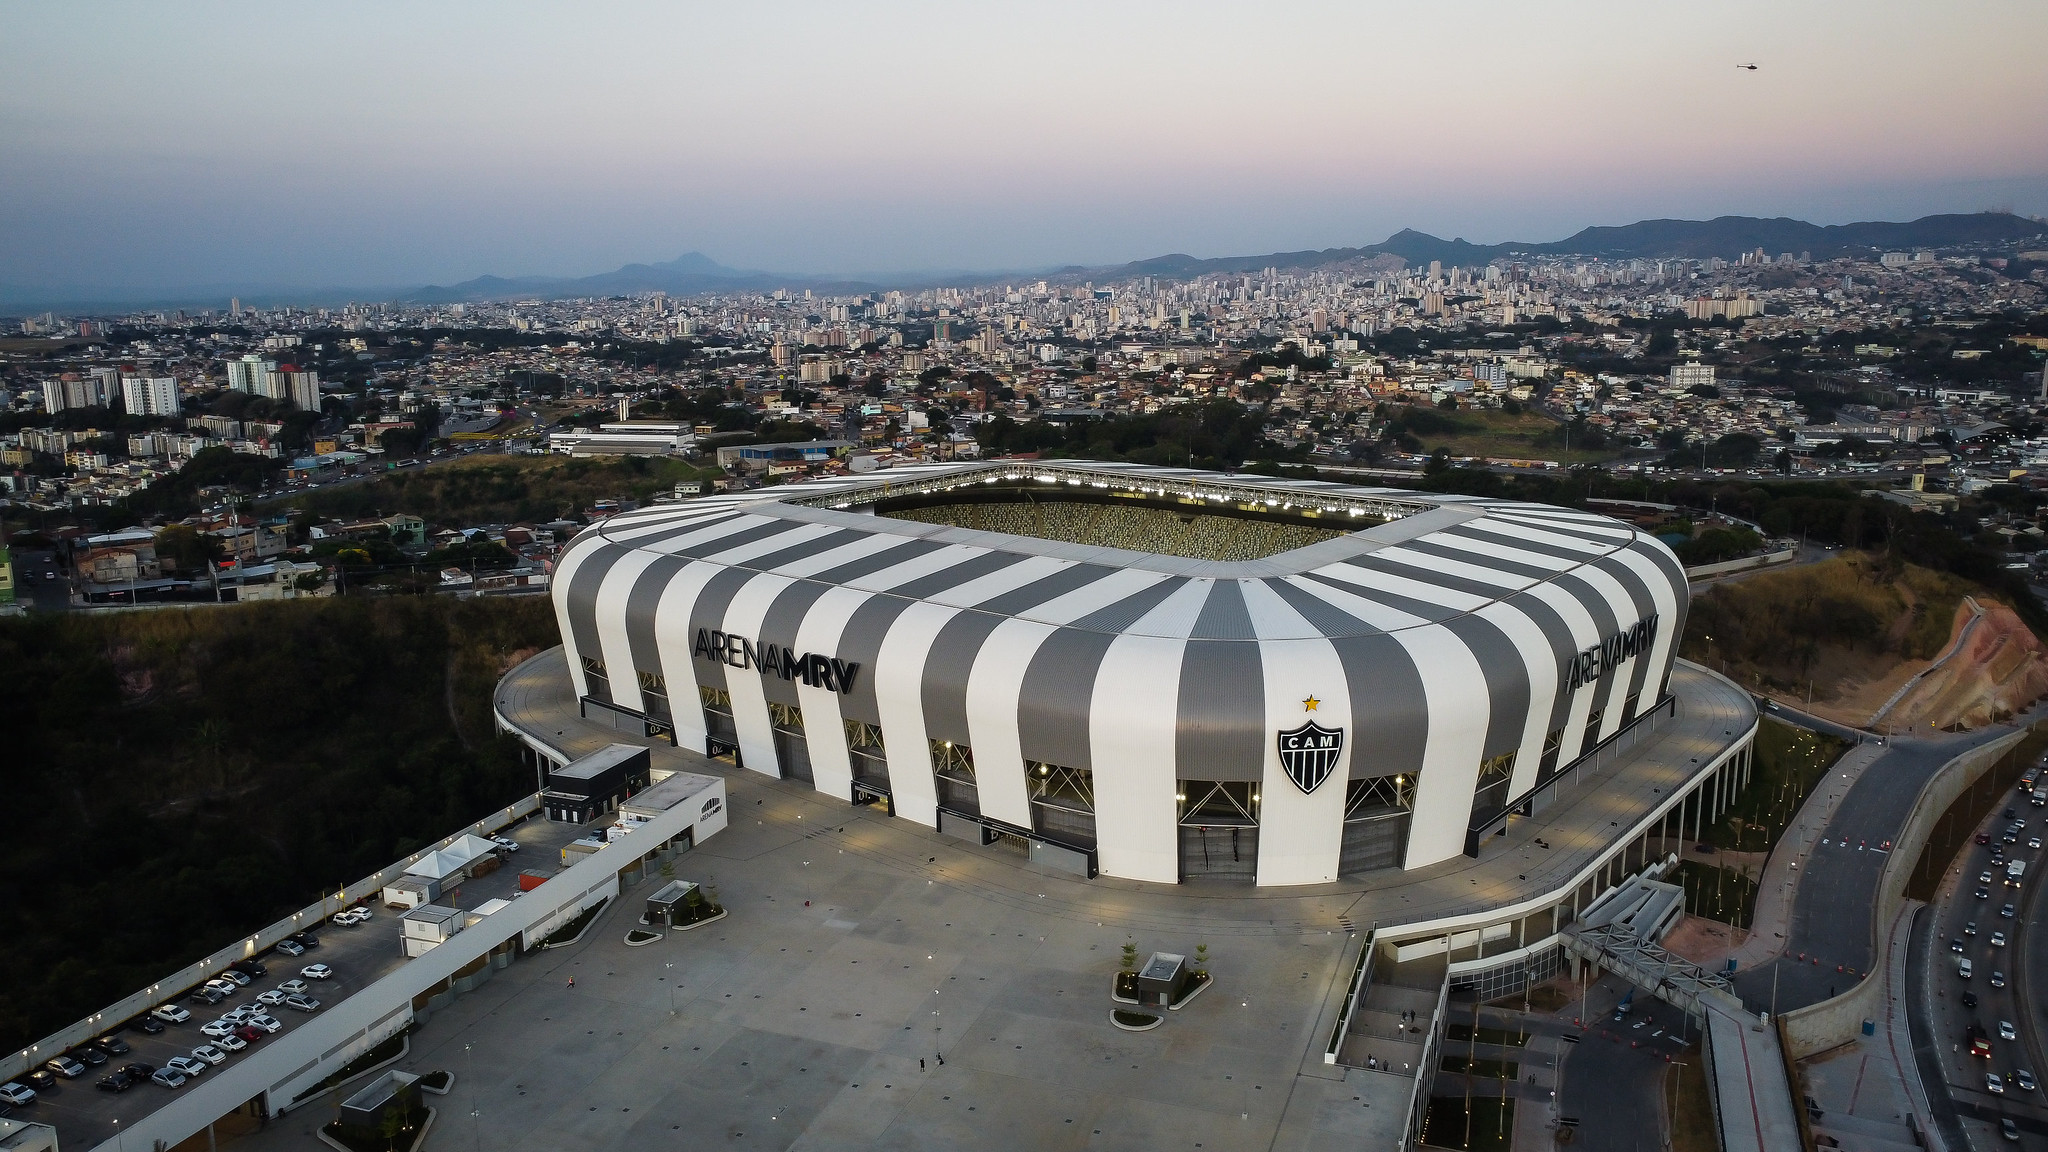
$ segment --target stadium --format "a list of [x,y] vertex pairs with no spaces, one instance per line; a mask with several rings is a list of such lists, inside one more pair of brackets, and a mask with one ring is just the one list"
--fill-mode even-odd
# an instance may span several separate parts
[[1543,808],[1570,771],[1676,713],[1669,680],[1688,602],[1684,570],[1663,543],[1600,515],[1528,503],[1104,462],[1006,462],[909,467],[660,505],[603,519],[567,547],[552,582],[570,676],[584,716],[899,816],[1060,871],[1162,883],[1211,880],[1294,886],[1478,855],[1483,838]]

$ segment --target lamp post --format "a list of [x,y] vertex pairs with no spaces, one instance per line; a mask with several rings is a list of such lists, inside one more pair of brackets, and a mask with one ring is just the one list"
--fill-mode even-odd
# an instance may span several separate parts
[[670,1013],[672,1017],[676,1015],[677,1010],[675,1004],[675,988],[672,977],[673,962],[664,962],[665,972],[671,974],[665,978],[669,986],[671,1006]]
[[[472,1093],[476,1090],[474,1067],[473,1043],[467,1041],[464,1046],[466,1073],[471,1079]],[[480,1109],[473,1103],[469,1113],[472,1120],[473,1146],[480,1152]]]

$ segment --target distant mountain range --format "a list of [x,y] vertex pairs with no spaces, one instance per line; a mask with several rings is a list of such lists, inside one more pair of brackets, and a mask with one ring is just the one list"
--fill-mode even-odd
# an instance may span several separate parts
[[1377,245],[1217,258],[1171,254],[1124,264],[984,272],[969,271],[822,276],[735,269],[694,250],[666,263],[633,263],[610,272],[581,277],[485,276],[446,286],[308,289],[213,285],[146,293],[69,291],[60,296],[21,285],[0,285],[0,309],[26,313],[54,309],[78,314],[109,308],[219,307],[231,295],[260,306],[334,304],[349,300],[387,299],[425,305],[492,301],[630,295],[660,291],[676,296],[785,289],[845,294],[1045,278],[1062,282],[1110,282],[1142,276],[1183,279],[1211,273],[1254,272],[1267,268],[1298,270],[1346,264],[1480,266],[1501,257],[1581,255],[1606,259],[1735,257],[1762,248],[1768,255],[1809,253],[1816,258],[1963,245],[2048,246],[2048,223],[2004,212],[1931,215],[1909,222],[1869,222],[1824,226],[1787,218],[1720,217],[1704,221],[1658,219],[1616,227],[1589,227],[1561,241],[1479,244],[1404,228]]
[[[1295,270],[1397,257],[1411,265],[1479,266],[1503,257],[1577,255],[1607,259],[1736,257],[1760,248],[1773,256],[1786,252],[1824,258],[1851,254],[1978,244],[2008,244],[2048,234],[2048,224],[2005,212],[1932,215],[1908,222],[1869,222],[1824,226],[1787,218],[1721,217],[1704,221],[1658,219],[1616,227],[1589,227],[1561,241],[1477,244],[1405,228],[1377,245],[1206,259],[1177,253],[1113,266],[1069,266],[1050,272],[1013,272],[1008,275],[1108,282],[1147,275],[1181,280],[1211,273],[1254,272],[1268,267]],[[879,288],[982,283],[1004,275],[962,273],[884,285],[869,279],[807,277],[727,267],[697,251],[665,263],[627,265],[614,271],[580,278],[486,276],[447,286],[430,286],[405,295],[406,303],[433,304],[513,299],[624,295],[661,291],[674,295],[806,288],[828,294],[873,291]]]
[[1266,268],[1303,269],[1396,256],[1412,265],[1479,266],[1502,257],[1580,255],[1608,259],[1733,258],[1760,248],[1773,257],[1781,253],[1809,253],[1817,259],[1867,253],[1978,244],[2008,244],[2048,234],[2048,223],[2002,212],[1931,215],[1909,222],[1869,222],[1824,226],[1787,218],[1721,217],[1704,221],[1658,219],[1616,227],[1590,227],[1557,242],[1514,242],[1486,245],[1404,229],[1381,243],[1369,246],[1210,259],[1174,254],[1112,267],[1062,269],[1062,275],[1090,274],[1097,279],[1113,280],[1148,275],[1182,279],[1212,273],[1252,272]]

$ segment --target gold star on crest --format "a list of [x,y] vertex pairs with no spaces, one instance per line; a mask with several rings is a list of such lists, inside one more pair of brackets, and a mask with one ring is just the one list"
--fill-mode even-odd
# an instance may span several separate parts
[[1312,695],[1303,701],[1304,711],[1313,712],[1317,710],[1320,703],[1319,699]]

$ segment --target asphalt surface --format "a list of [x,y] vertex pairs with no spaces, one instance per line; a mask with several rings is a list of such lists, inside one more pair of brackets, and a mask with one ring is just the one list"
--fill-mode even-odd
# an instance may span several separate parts
[[1600,1009],[1579,1043],[1564,1046],[1558,1114],[1579,1120],[1573,1146],[1596,1152],[1628,1152],[1662,1148],[1660,1090],[1667,1090],[1668,1057],[1679,1058],[1687,1040],[1697,1042],[1700,1030],[1677,1009],[1638,990],[1626,1017],[1617,1022],[1614,1007],[1632,987],[1612,975],[1589,987],[1588,1010]]
[[[1978,732],[1923,738],[1896,738],[1855,780],[1820,839],[1800,856],[1800,879],[1783,951],[1776,961],[1735,974],[1735,988],[1750,1010],[1769,1010],[1774,1003],[1780,1013],[1825,1000],[1853,986],[1873,967],[1873,930],[1870,922],[1880,875],[1889,855],[1889,847],[1911,813],[1923,784],[1945,763],[1967,749],[2004,735],[2007,730],[1998,726]],[[1792,719],[1782,710],[1768,714]]]
[[[2048,974],[2037,944],[2042,885],[2029,876],[2019,891],[2003,884],[2003,866],[1992,862],[1990,846],[1971,843],[1958,856],[1953,873],[1922,920],[1927,924],[1916,940],[1909,1009],[1922,1017],[1914,1022],[1916,1054],[1939,1121],[1947,1128],[1970,1129],[1982,1147],[1985,1127],[2008,1115],[2022,1128],[2021,1148],[2048,1148],[2048,1103],[2040,1091],[2026,1092],[2010,1081],[2014,1069],[2041,1070],[2042,1037],[2033,999]],[[1976,829],[1997,845],[2014,819],[2027,821],[2014,843],[2002,845],[2011,859],[2027,862],[2030,872],[2039,867],[2045,853],[2026,847],[2030,838],[2044,832],[2048,817],[2014,792]],[[1969,1055],[1964,1038],[1972,1023],[1985,1029],[1992,1049],[1989,1060]],[[2006,1081],[2003,1094],[1988,1092],[1985,1073],[1996,1072]],[[2015,1024],[2019,1039],[2004,1041],[1996,1032],[2002,1020]],[[1960,978],[1958,960],[1968,957],[1975,968],[1969,981]],[[2013,918],[2000,914],[2008,901],[2017,905]],[[1965,992],[1977,997],[1974,1009],[1961,1003]],[[1993,973],[2003,973],[2006,987],[1993,987]],[[1999,931],[2009,937],[2003,945],[1993,942]],[[1987,870],[1994,877],[1988,885],[1981,880]]]
[[22,550],[13,552],[16,580],[17,602],[34,611],[63,611],[69,607],[68,581],[59,573],[56,579],[45,579],[45,573],[59,571],[54,552],[47,550]]

